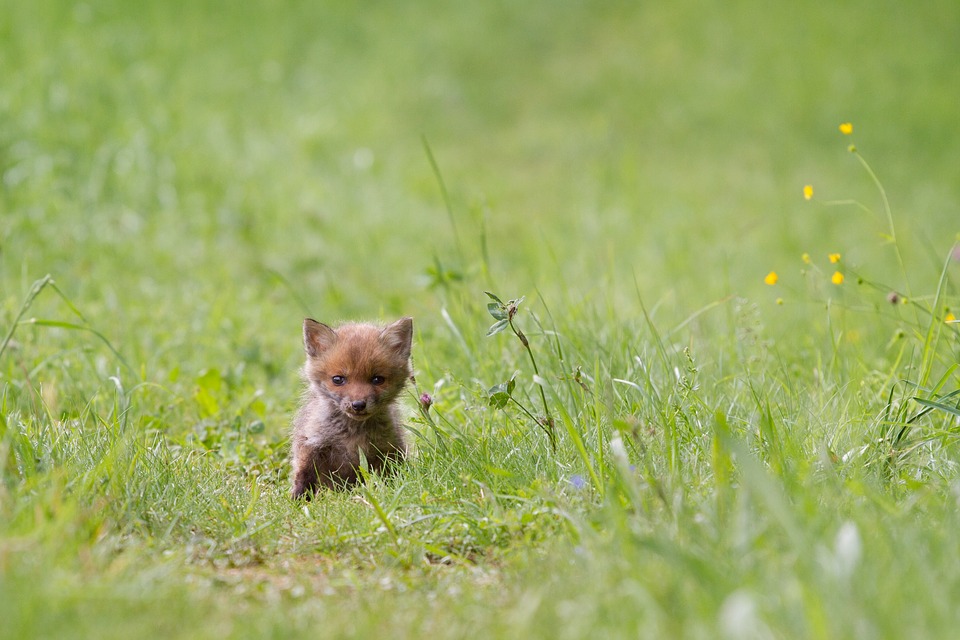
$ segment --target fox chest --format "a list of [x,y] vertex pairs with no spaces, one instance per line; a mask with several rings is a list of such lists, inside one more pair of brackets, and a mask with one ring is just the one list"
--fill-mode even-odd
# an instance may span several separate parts
[[337,444],[342,456],[346,457],[354,467],[360,465],[361,454],[367,460],[371,467],[378,470],[382,467],[384,459],[388,456],[397,452],[401,448],[389,438],[376,436],[381,434],[374,435],[361,433],[342,436]]

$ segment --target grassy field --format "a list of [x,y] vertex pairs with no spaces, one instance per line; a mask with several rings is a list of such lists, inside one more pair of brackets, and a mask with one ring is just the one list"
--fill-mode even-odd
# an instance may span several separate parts
[[[960,128],[960,6],[954,0],[923,3],[598,2],[446,3],[0,1],[0,550],[0,637],[477,637],[890,638],[953,637],[960,622],[960,324]],[[416,387],[403,397],[416,453],[398,476],[304,504],[288,500],[287,429],[299,395],[300,324],[307,314],[324,322],[414,316]],[[529,352],[509,329],[492,336],[487,292],[520,303],[514,325],[529,338]],[[426,391],[434,404],[423,412],[416,399]]]

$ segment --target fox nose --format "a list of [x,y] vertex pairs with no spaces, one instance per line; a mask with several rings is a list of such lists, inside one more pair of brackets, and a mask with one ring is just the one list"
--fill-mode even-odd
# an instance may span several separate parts
[[356,400],[351,403],[352,408],[356,411],[363,411],[366,407],[367,404],[365,400]]

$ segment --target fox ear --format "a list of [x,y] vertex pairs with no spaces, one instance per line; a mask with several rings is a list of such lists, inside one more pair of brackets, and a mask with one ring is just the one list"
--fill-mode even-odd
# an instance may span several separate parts
[[334,345],[337,340],[337,334],[333,329],[326,325],[309,318],[303,321],[303,332],[304,344],[307,355],[315,358]]
[[387,326],[380,332],[380,341],[393,350],[404,359],[410,358],[413,333],[413,319],[410,317],[404,317],[394,322]]

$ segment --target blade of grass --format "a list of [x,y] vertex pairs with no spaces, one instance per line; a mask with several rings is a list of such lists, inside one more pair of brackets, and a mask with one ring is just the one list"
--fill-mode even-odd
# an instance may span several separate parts
[[104,343],[107,347],[116,357],[135,377],[138,373],[133,369],[122,355],[104,335],[91,327],[70,322],[32,318],[19,324],[28,324],[38,326],[88,332],[92,334]]
[[440,188],[442,197],[450,222],[453,233],[458,256],[462,264],[465,263],[463,250],[455,218],[448,191],[440,170],[428,141],[424,134],[421,138],[424,149],[433,172]]
[[919,386],[925,386],[932,370],[936,352],[936,345],[939,339],[942,322],[938,312],[945,290],[949,268],[953,260],[951,251],[944,262],[941,271],[936,293],[931,308],[931,315],[923,346],[919,382]]
[[45,287],[50,286],[53,282],[52,276],[48,274],[32,284],[3,341],[0,345],[0,356],[1,358],[9,344],[19,324],[21,319],[32,304],[34,300]]

